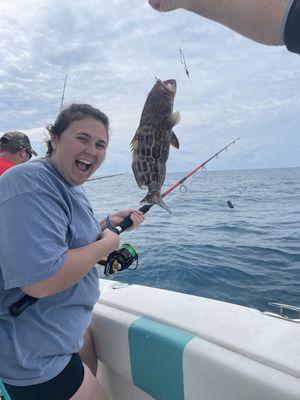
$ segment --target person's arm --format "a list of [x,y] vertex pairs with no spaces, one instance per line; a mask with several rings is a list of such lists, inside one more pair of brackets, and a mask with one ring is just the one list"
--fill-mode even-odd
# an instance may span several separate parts
[[74,285],[82,279],[100,259],[106,256],[116,249],[119,245],[120,239],[118,235],[107,229],[103,233],[103,238],[95,242],[85,246],[67,251],[62,267],[52,276],[35,284],[24,286],[21,288],[23,292],[33,297],[40,298],[53,295],[62,291]]
[[[21,287],[23,291],[30,296],[40,298],[56,294],[72,286],[78,282],[86,275],[97,262],[110,254],[114,250],[119,247],[120,241],[119,235],[108,229],[105,225],[105,221],[100,222],[100,223],[103,230],[102,239],[88,245],[79,248],[67,250],[65,258],[62,267],[52,276],[35,284],[25,286]],[[114,213],[110,215],[110,220],[114,227],[130,214],[133,224],[131,229],[135,229],[144,221],[144,214],[138,210],[130,209],[126,209]]]
[[260,43],[270,45],[283,45],[282,34],[282,25],[287,8],[290,6],[291,0],[149,0],[149,4],[158,11],[169,11],[182,8],[195,13],[212,20],[216,21],[241,34],[242,35]]

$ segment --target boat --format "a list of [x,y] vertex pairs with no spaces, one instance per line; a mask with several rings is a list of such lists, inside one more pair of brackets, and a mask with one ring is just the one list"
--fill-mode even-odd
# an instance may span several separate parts
[[[278,305],[279,312],[262,312],[255,309],[187,294],[139,285],[130,285],[110,280],[100,279],[101,295],[94,309],[92,328],[98,360],[98,378],[110,400],[300,400],[300,308]],[[286,310],[295,312],[295,318],[286,317]]]
[[[98,360],[98,370],[97,377],[110,400],[300,400],[300,308],[278,304],[279,312],[262,312],[255,309],[187,294],[140,285],[132,285],[106,279],[100,279],[101,296],[95,306],[91,328],[93,334]],[[294,311],[296,318],[286,317],[286,311]]]

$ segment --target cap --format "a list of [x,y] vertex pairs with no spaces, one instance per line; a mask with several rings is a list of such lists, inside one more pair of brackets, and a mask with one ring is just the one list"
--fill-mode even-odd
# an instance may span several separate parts
[[0,149],[13,148],[17,149],[21,149],[23,148],[27,150],[32,154],[36,156],[37,156],[37,153],[32,149],[30,141],[27,135],[21,132],[17,131],[11,131],[13,132],[8,132],[3,135],[0,139]]

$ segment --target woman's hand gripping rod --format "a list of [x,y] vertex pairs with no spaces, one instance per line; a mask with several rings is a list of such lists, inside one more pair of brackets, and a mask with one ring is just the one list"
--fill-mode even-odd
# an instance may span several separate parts
[[[120,224],[112,229],[113,231],[119,235],[120,234],[130,227],[133,223],[130,217],[131,216],[127,216]],[[139,208],[139,212],[140,211],[144,214],[149,211],[149,209],[155,204],[146,204]]]

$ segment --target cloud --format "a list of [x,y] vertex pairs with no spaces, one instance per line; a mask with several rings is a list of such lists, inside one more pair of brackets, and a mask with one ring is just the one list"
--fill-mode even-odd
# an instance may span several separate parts
[[[232,152],[210,166],[222,169],[234,166],[234,158],[238,159],[240,168],[287,166],[299,165],[300,136],[297,131],[299,124],[299,103],[298,84],[300,76],[299,57],[289,53],[283,48],[271,48],[254,43],[217,24],[181,10],[170,13],[158,13],[151,9],[145,0],[99,2],[95,0],[75,1],[12,0],[0,4],[1,61],[0,66],[0,128],[2,132],[14,129],[24,130],[30,134],[36,146],[43,152],[44,126],[53,121],[59,111],[65,74],[69,73],[64,104],[77,101],[90,103],[97,106],[109,115],[111,121],[112,135],[109,151],[103,170],[110,173],[130,170],[131,159],[129,144],[138,125],[141,111],[147,95],[154,83],[155,76],[165,79],[175,78],[179,86],[175,102],[175,109],[181,112],[181,123],[174,129],[182,145],[179,151],[171,151],[168,167],[169,171],[187,170],[237,137],[242,137],[236,153]],[[182,49],[190,76],[189,81],[178,48]]]

